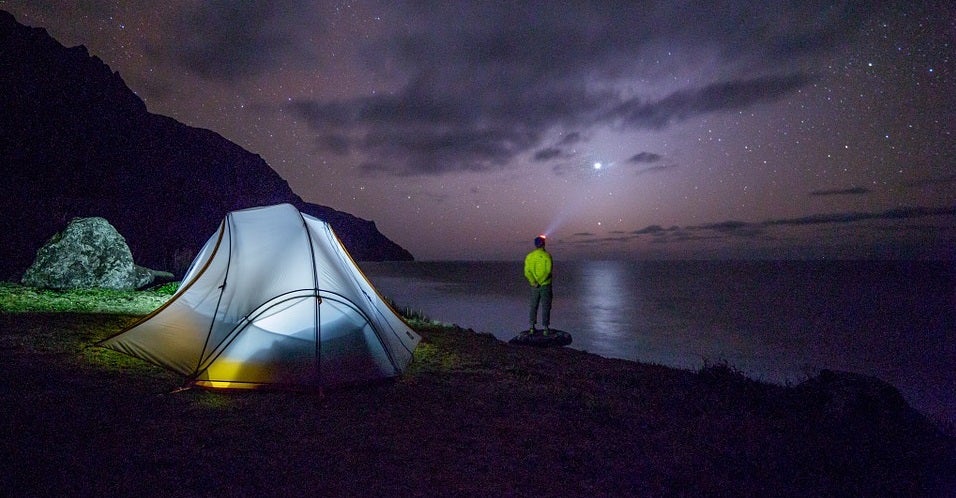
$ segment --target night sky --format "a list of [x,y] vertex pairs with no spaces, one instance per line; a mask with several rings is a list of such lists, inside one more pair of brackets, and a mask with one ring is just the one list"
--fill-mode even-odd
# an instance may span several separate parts
[[305,201],[330,206],[376,222],[381,231],[422,260],[523,258],[536,234],[547,233],[557,259],[757,257],[772,258],[956,258],[956,82],[955,78],[956,8],[952,2],[715,1],[581,2],[453,2],[13,1],[0,1],[0,6],[26,25],[42,27],[67,47],[81,44],[112,67],[145,102],[150,111],[217,132],[266,160]]

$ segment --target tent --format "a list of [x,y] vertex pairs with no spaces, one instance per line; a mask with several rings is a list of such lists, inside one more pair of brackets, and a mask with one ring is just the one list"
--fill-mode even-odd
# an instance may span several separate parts
[[300,212],[289,203],[230,212],[196,257],[174,296],[163,306],[125,330],[98,344],[186,375],[187,385],[216,388],[317,387],[364,382],[398,375],[406,368],[420,339],[373,288],[327,223]]

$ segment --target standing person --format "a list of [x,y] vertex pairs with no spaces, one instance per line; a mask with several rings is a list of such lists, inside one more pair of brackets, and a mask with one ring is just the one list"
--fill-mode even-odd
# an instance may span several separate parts
[[534,239],[535,249],[526,256],[524,266],[524,274],[532,289],[530,303],[530,325],[529,334],[535,335],[539,303],[542,309],[542,324],[544,328],[544,335],[550,335],[550,316],[553,293],[552,292],[552,256],[545,250],[546,238],[543,234]]

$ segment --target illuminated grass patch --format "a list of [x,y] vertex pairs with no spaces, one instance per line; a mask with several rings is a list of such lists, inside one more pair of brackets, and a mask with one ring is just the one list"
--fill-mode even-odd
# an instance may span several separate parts
[[446,372],[462,368],[462,360],[458,355],[442,349],[430,343],[421,342],[416,348],[414,352],[414,359],[410,365],[409,370],[410,373],[426,372]]
[[66,312],[145,315],[161,306],[168,300],[178,287],[178,283],[168,284],[155,289],[140,291],[124,291],[101,289],[56,290],[35,288],[12,283],[0,283],[0,312],[16,313],[25,312]]

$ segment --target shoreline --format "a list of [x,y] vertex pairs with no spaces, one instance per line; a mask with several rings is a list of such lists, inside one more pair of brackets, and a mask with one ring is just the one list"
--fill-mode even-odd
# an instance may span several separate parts
[[[561,287],[557,288],[552,323],[575,336],[570,347],[606,356],[697,370],[709,362],[726,362],[751,377],[784,385],[801,382],[824,369],[851,371],[880,378],[898,388],[912,404],[945,426],[956,426],[956,401],[951,364],[955,358],[949,331],[956,311],[951,302],[954,278],[951,269],[918,262],[799,262],[787,261],[755,262],[741,268],[737,262],[710,261],[588,263],[562,266]],[[515,275],[515,264],[440,263],[372,264],[367,273],[383,295],[402,296],[405,305],[463,327],[492,333],[507,342],[528,319],[524,284],[512,278],[499,282],[500,275]],[[613,282],[613,293],[601,282]]]

